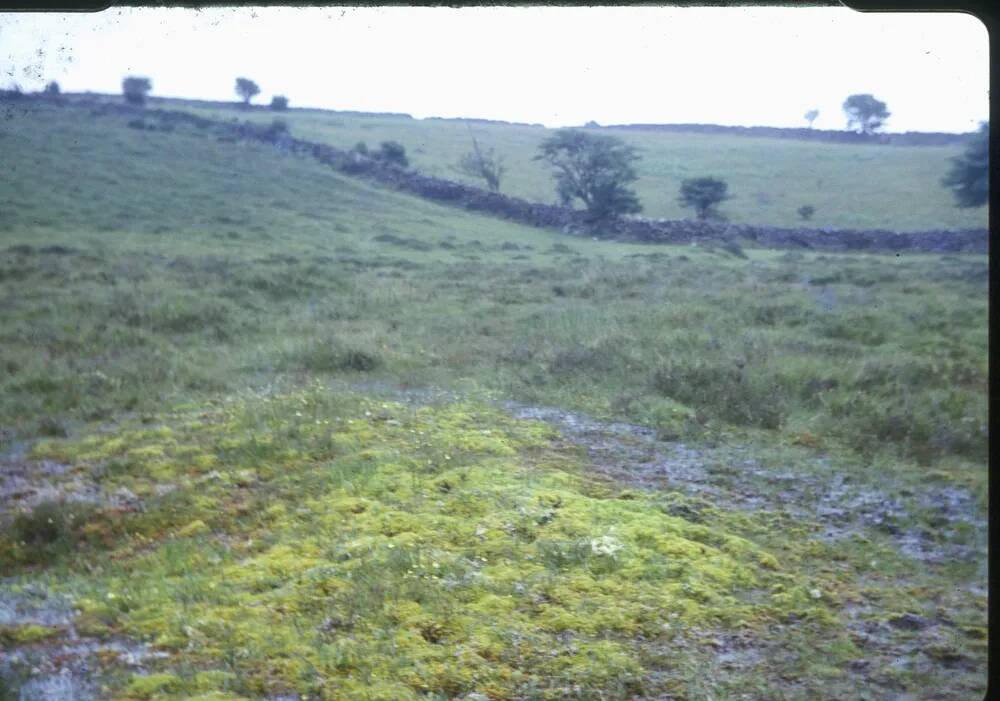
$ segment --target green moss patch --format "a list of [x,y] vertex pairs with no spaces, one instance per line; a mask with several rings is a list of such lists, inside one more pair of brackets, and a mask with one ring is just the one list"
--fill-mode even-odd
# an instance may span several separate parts
[[[97,634],[111,630],[151,642],[169,655],[156,675],[122,681],[122,698],[168,698],[162,694],[259,694],[289,691],[317,698],[409,698],[477,692],[493,699],[512,699],[533,689],[539,698],[556,698],[577,687],[581,698],[635,693],[648,683],[642,642],[666,639],[678,625],[752,628],[789,617],[832,625],[831,598],[810,596],[817,583],[782,568],[783,556],[743,536],[739,518],[703,505],[697,524],[682,507],[655,496],[595,488],[579,471],[575,458],[554,448],[552,430],[542,424],[515,420],[489,407],[464,403],[414,409],[316,389],[291,395],[224,402],[209,410],[162,416],[162,426],[127,425],[72,441],[49,441],[34,450],[38,458],[53,454],[94,466],[124,461],[127,467],[103,472],[103,487],[146,494],[144,509],[89,524],[107,537],[67,560],[83,621]],[[162,482],[176,487],[156,497]]]

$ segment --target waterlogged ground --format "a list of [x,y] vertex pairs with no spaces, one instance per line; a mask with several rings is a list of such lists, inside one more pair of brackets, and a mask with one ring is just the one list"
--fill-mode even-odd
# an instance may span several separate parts
[[648,429],[551,408],[468,399],[451,392],[401,391],[385,384],[350,388],[341,382],[298,393],[251,395],[93,428],[72,439],[50,439],[8,455],[1,490],[5,509],[64,496],[71,505],[48,517],[65,530],[31,544],[6,535],[0,542],[4,570],[15,574],[0,584],[0,643],[7,697],[25,699],[417,699],[977,698],[985,686],[985,504],[960,488],[888,473],[803,446],[774,447],[662,441]]

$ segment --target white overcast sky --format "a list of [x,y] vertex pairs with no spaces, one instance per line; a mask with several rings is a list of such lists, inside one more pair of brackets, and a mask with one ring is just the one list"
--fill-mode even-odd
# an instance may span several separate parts
[[738,125],[805,126],[804,111],[819,109],[816,128],[845,128],[842,101],[851,93],[871,93],[886,102],[892,115],[885,126],[890,131],[969,131],[988,116],[988,37],[985,27],[973,16],[956,13],[860,13],[844,8],[502,7],[460,8],[373,7],[353,8],[118,8],[95,14],[0,13],[0,87],[17,83],[25,90],[38,90],[49,80],[57,80],[64,91],[119,92],[123,75],[150,76],[154,95],[234,100],[234,77],[247,76],[262,86],[257,102],[269,102],[271,94],[285,94],[293,105],[349,110],[406,112],[416,116],[469,116],[566,126],[593,120],[603,124],[696,122]]

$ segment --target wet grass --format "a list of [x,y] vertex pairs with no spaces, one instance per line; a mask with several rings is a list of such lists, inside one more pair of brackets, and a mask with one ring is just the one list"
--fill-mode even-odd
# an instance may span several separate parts
[[[536,423],[513,421],[487,405],[504,397],[648,425],[664,440],[739,445],[785,470],[807,455],[824,456],[855,479],[901,491],[929,484],[966,488],[986,510],[987,261],[984,256],[839,255],[630,245],[578,239],[479,218],[341,178],[313,163],[252,146],[223,143],[198,130],[138,131],[122,120],[42,107],[0,123],[4,148],[18,168],[0,173],[0,451],[28,444],[31,459],[71,463],[111,492],[124,487],[145,505],[138,511],[103,505],[87,522],[61,522],[44,563],[32,558],[31,538],[49,539],[45,511],[22,515],[25,538],[4,530],[0,558],[5,572],[62,587],[79,601],[82,635],[148,638],[171,654],[156,676],[131,679],[113,664],[113,687],[122,698],[249,698],[286,691],[326,698],[445,698],[477,691],[493,699],[669,693],[686,698],[723,697],[757,680],[756,699],[856,692],[858,679],[832,672],[864,656],[839,612],[852,601],[881,601],[874,617],[944,606],[956,625],[934,630],[936,663],[877,674],[884,689],[975,688],[984,598],[964,591],[982,578],[976,561],[920,569],[876,533],[834,545],[811,540],[809,525],[771,513],[747,514],[669,494],[639,495],[583,478],[584,459]],[[710,629],[782,646],[765,665],[699,677],[695,670],[711,656]],[[374,402],[344,388],[366,384],[451,390],[474,401],[420,412]],[[929,509],[891,527],[943,528]]]

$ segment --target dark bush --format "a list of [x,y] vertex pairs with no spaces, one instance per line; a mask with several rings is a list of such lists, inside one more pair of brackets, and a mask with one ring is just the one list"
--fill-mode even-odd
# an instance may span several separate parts
[[343,343],[336,339],[328,339],[317,341],[299,350],[290,357],[291,365],[301,370],[319,373],[350,372],[368,372],[376,369],[382,365],[381,359],[375,354],[367,350]]
[[151,80],[145,77],[129,76],[123,79],[122,86],[123,94],[127,103],[135,105],[141,105],[145,104],[147,94],[151,91],[152,85]]
[[875,453],[891,447],[901,454],[926,464],[949,454],[962,455],[975,460],[985,460],[988,455],[988,437],[986,421],[986,402],[952,390],[941,390],[932,393],[930,401],[916,401],[907,393],[892,392],[885,396],[880,393],[856,392],[836,394],[824,403],[827,414],[825,432],[840,437],[863,453]]
[[695,208],[698,219],[722,218],[715,208],[718,204],[729,198],[728,192],[728,186],[724,181],[711,177],[701,177],[682,181],[679,200],[682,206]]
[[943,186],[952,189],[957,207],[979,207],[987,204],[989,199],[989,125],[984,121],[962,156],[953,159],[951,169],[942,181]]
[[402,167],[408,167],[409,164],[405,149],[402,145],[394,141],[385,141],[380,144],[380,149],[375,156],[384,162]]
[[275,111],[284,111],[288,109],[288,98],[284,96],[280,95],[273,96],[271,101],[270,108]]
[[815,212],[815,207],[811,205],[804,205],[797,210],[797,212],[803,221],[807,221],[811,219]]
[[92,505],[61,501],[47,501],[39,504],[30,511],[18,514],[10,525],[9,537],[20,549],[25,560],[29,562],[40,563],[48,561],[71,550],[76,542],[76,533],[93,513],[95,509]]
[[609,339],[592,346],[575,346],[558,351],[548,365],[549,372],[556,376],[601,374],[605,375],[626,365],[627,357],[625,352],[627,345],[620,339]]
[[289,128],[287,122],[281,119],[274,119],[268,127],[265,133],[268,138],[275,138],[285,134],[289,133]]
[[732,424],[773,429],[779,428],[787,412],[786,399],[775,379],[762,369],[745,367],[738,363],[717,358],[710,360],[669,361],[655,371],[651,380],[654,390],[662,395],[691,407],[708,418],[715,418]]

